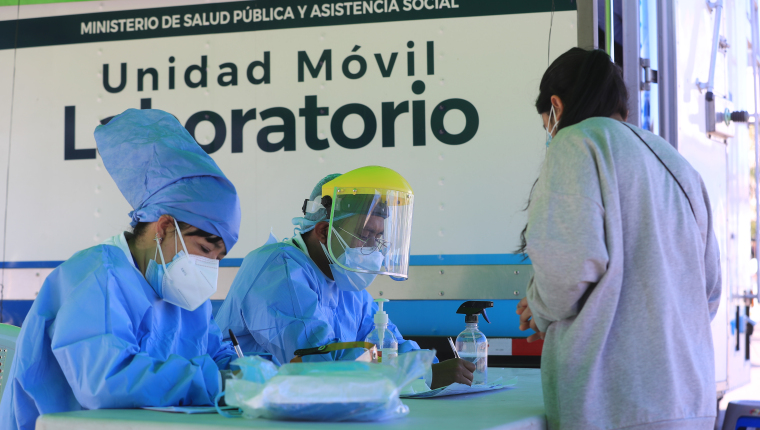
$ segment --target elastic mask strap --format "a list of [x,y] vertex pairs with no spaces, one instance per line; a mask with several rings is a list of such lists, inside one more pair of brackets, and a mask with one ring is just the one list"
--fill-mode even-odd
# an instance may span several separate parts
[[325,255],[330,263],[331,264],[335,264],[335,262],[331,257],[325,245],[326,244],[324,244],[320,242],[320,244],[322,248]]
[[[164,273],[167,274],[168,272],[165,262],[165,261],[160,244],[160,238],[157,237],[154,239],[157,243],[157,251],[161,258],[161,263],[164,269]],[[154,261],[155,259],[155,254],[154,256]]]
[[214,406],[216,409],[219,415],[223,416],[227,418],[236,418],[242,415],[243,414],[239,412],[239,408],[237,413],[229,413],[222,409],[219,405],[220,399],[225,395],[225,391],[220,391],[222,392],[218,393],[214,400]]
[[175,226],[176,227],[175,242],[175,247],[176,245],[176,237],[178,233],[179,237],[179,238],[182,245],[183,249],[187,256],[188,255],[189,255],[188,251],[187,251],[185,243],[181,233],[177,222],[175,218],[174,220]]
[[366,244],[366,241],[361,241],[363,240],[346,230],[341,227],[339,227],[340,229],[348,234],[353,238],[363,242],[363,244]]
[[334,227],[331,227],[334,234],[337,237],[340,244],[343,247],[344,253],[349,247],[347,243],[337,231]]
[[549,119],[551,120],[553,118],[555,122],[554,126],[552,128],[549,132],[550,137],[552,134],[556,129],[558,125],[556,114],[554,107],[553,105],[551,108]]

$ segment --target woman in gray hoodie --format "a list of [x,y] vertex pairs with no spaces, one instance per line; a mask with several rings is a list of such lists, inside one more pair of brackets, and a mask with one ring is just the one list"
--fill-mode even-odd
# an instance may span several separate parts
[[541,173],[532,191],[522,249],[531,259],[535,273],[518,308],[523,331],[531,328],[537,332],[529,339],[545,338],[541,367],[546,411],[550,429],[713,429],[716,415],[716,391],[710,322],[717,310],[721,291],[720,259],[707,192],[699,174],[670,144],[657,135],[625,123],[627,115],[627,93],[620,71],[605,52],[573,48],[554,61],[543,75],[536,107],[547,131],[547,154]]

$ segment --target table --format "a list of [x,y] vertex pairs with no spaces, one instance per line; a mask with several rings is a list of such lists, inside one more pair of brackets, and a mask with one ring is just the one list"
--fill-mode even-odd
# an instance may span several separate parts
[[391,429],[397,430],[410,429],[454,429],[545,430],[546,423],[539,369],[515,369],[489,368],[489,379],[519,377],[515,388],[474,394],[430,399],[404,399],[403,402],[409,406],[410,414],[403,418],[376,423],[327,423],[274,421],[262,419],[252,420],[241,418],[230,419],[214,414],[192,415],[168,413],[136,409],[100,410],[78,411],[43,415],[36,421],[36,430],[205,430],[226,428],[281,429]]

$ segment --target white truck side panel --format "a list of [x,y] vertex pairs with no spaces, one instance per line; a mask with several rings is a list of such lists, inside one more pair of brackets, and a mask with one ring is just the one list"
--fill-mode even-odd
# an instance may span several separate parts
[[[729,390],[748,382],[749,373],[744,362],[744,350],[735,351],[735,336],[731,334],[730,326],[738,301],[730,299],[732,295],[749,287],[750,232],[749,211],[749,138],[746,124],[730,124],[734,137],[708,136],[705,126],[705,92],[699,90],[696,83],[708,81],[712,50],[714,15],[703,0],[678,0],[676,17],[678,94],[678,149],[702,175],[711,200],[715,231],[720,247],[723,278],[723,294],[718,312],[713,322],[713,339],[716,355],[716,379],[720,390]],[[746,2],[725,0],[720,33],[730,45],[727,51],[717,53],[714,86],[717,110],[722,112],[724,106],[732,110],[752,110],[752,80],[747,78],[747,44],[750,39],[749,23],[746,18]]]
[[[5,208],[7,176],[1,172],[7,172],[8,160],[8,151],[11,134],[11,123],[13,92],[13,79],[15,71],[15,50],[0,50],[0,207]],[[19,8],[0,7],[0,20],[15,20],[18,16]],[[3,209],[0,213],[0,244],[5,243],[5,212]],[[4,293],[6,284],[4,278],[6,270],[0,267],[0,288]],[[4,247],[0,247],[0,261],[6,261],[4,257],[5,251]]]
[[[371,164],[390,166],[410,180],[416,195],[412,255],[512,255],[526,219],[523,208],[545,152],[544,131],[533,104],[547,62],[577,44],[576,11],[554,12],[550,59],[547,55],[550,18],[549,12],[371,23],[29,47],[16,49],[15,99],[12,136],[6,262],[57,262],[128,228],[130,208],[98,159],[64,160],[65,107],[75,106],[74,138],[77,151],[96,148],[92,133],[100,119],[140,106],[141,99],[149,98],[152,106],[175,114],[182,123],[199,111],[215,111],[225,123],[226,137],[220,149],[211,155],[236,186],[241,197],[243,219],[238,243],[227,258],[240,259],[265,241],[272,227],[279,239],[292,235],[291,217],[299,216],[301,204],[322,176]],[[456,146],[439,142],[430,119],[445,99],[467,99],[476,108],[480,123],[474,139]],[[377,132],[366,147],[348,150],[336,144],[330,121],[338,109],[353,102],[368,106],[377,120]],[[70,6],[75,14],[149,8],[178,5],[177,1],[158,2],[114,0],[100,4],[84,3],[21,7],[22,18],[65,15]],[[280,118],[261,119],[263,111],[276,107],[286,107],[295,118],[295,151],[264,152],[257,146],[257,136],[264,127],[284,124]],[[319,137],[328,140],[330,147],[319,152],[305,145],[304,119],[298,115],[309,95],[330,112],[317,120]],[[10,297],[33,299],[37,283],[49,267],[19,268],[6,284]],[[307,74],[299,83],[297,53],[305,50],[313,64],[327,48],[332,51],[332,79],[326,81],[324,68],[316,79]],[[395,120],[395,147],[382,147],[382,102],[409,103],[409,111]],[[232,111],[255,109],[258,116],[243,127],[243,151],[232,153]],[[250,62],[263,60],[265,51],[270,53],[270,84],[252,85],[245,74]],[[207,57],[208,86],[190,89],[183,78],[188,67],[200,64],[202,55]],[[424,101],[425,146],[412,145],[413,104]],[[357,54],[367,62],[366,75],[350,80],[341,69],[345,59]],[[447,133],[460,134],[468,120],[460,110],[451,110],[443,120]],[[120,84],[120,64],[127,63],[126,87],[117,93],[106,92],[103,82],[104,65],[108,64],[110,86]],[[357,115],[349,115],[342,124],[347,137],[356,138],[364,131],[364,121]],[[220,86],[217,81],[224,63],[237,65],[237,86]],[[215,128],[207,121],[199,123],[195,134],[200,144],[207,144],[215,138]],[[158,75],[158,90],[152,90],[152,77],[145,77],[143,91],[138,91],[137,72],[154,67]],[[379,54],[387,65],[392,53],[398,54],[391,75],[383,78],[374,54]],[[434,73],[428,75],[427,42],[433,42]],[[175,67],[176,89],[168,89],[169,67]],[[407,53],[414,53],[415,74],[407,73]],[[423,94],[414,94],[411,85],[419,80],[426,85]],[[270,141],[277,144],[283,133],[273,133]],[[511,288],[501,298],[515,298]],[[356,73],[359,64],[353,62],[349,71]],[[7,152],[7,140],[0,153]]]

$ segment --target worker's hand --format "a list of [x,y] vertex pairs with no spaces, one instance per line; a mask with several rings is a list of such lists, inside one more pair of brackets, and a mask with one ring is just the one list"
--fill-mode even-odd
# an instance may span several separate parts
[[519,329],[522,331],[532,329],[536,332],[527,337],[527,342],[530,343],[545,338],[545,332],[540,332],[535,322],[534,318],[532,318],[532,313],[528,305],[527,297],[520,300],[517,306],[516,312],[520,317],[520,324]]
[[471,385],[473,380],[473,373],[476,369],[476,365],[472,363],[459,358],[454,358],[443,362],[432,365],[432,380],[431,389],[435,389],[440,387],[447,386],[455,382],[467,385]]

